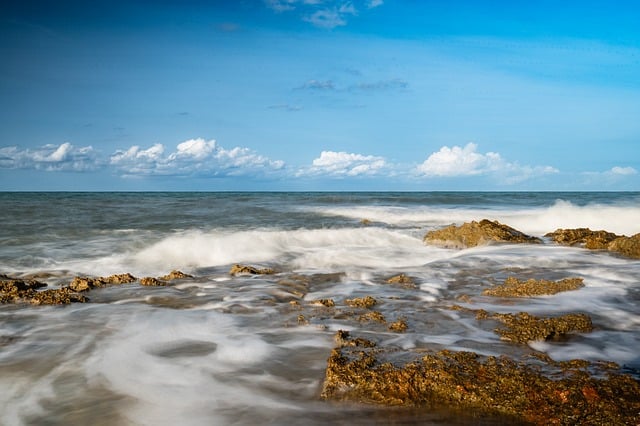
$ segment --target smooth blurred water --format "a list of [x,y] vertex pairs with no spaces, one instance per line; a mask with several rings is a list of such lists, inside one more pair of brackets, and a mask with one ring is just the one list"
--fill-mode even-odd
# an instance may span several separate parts
[[[459,251],[426,246],[421,239],[429,229],[485,218],[502,222],[538,237],[557,228],[589,227],[629,235],[640,232],[640,193],[437,193],[0,193],[0,273],[16,277],[38,276],[53,288],[67,284],[77,275],[101,276],[129,272],[137,276],[161,276],[176,268],[195,276],[167,287],[143,287],[135,283],[90,291],[91,304],[46,307],[0,305],[0,411],[2,424],[327,424],[472,424],[479,421],[454,412],[384,409],[323,402],[318,399],[326,362],[337,329],[349,329],[387,345],[407,350],[444,348],[517,356],[527,351],[540,350],[559,360],[579,358],[616,361],[633,371],[640,367],[640,262],[608,253],[554,245],[492,245]],[[583,311],[592,317],[596,331],[560,342],[540,342],[518,346],[502,342],[489,325],[447,308],[454,304],[500,312],[527,311],[541,316]],[[573,276],[584,277],[585,287],[577,291],[514,301],[481,296],[482,290],[509,277],[557,279]],[[380,300],[376,308],[389,322],[406,317],[409,327],[406,333],[393,333],[381,324],[357,321],[345,315],[345,299],[367,295]],[[230,277],[227,271],[234,262],[275,268],[278,274],[258,277]],[[402,272],[416,280],[416,289],[385,284],[385,279]],[[342,315],[332,315],[311,302],[332,297]]]

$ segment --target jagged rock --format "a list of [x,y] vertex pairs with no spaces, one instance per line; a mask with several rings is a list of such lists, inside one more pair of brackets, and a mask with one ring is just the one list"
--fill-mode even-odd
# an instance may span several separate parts
[[560,424],[636,424],[640,421],[640,383],[630,376],[608,371],[596,375],[590,371],[601,371],[597,365],[586,362],[548,363],[544,366],[553,372],[553,377],[546,376],[539,366],[533,367],[506,357],[484,357],[472,352],[442,351],[425,355],[414,354],[413,361],[400,365],[393,364],[389,359],[396,359],[397,348],[379,348],[373,342],[367,345],[342,330],[335,336],[339,346],[332,351],[328,360],[321,395],[322,399],[401,406],[423,407],[427,409],[446,407],[472,412],[478,416],[503,416],[506,421],[539,425]]
[[411,288],[415,288],[417,287],[413,279],[405,274],[403,272],[402,274],[396,275],[387,279],[385,283],[392,284],[398,284],[404,287]]
[[153,277],[144,277],[140,279],[140,284],[143,286],[165,286],[168,284],[164,281],[162,281]]
[[608,245],[607,249],[610,251],[616,252],[623,255],[628,257],[640,259],[640,232],[630,237],[621,237],[614,240]]
[[363,298],[346,299],[345,302],[348,305],[353,307],[357,307],[369,309],[377,304],[377,300],[371,296],[367,296]]
[[74,302],[85,302],[89,299],[67,287],[63,287],[58,289],[49,289],[42,291],[36,290],[48,285],[35,280],[24,281],[22,280],[9,280],[0,282],[0,303],[30,303],[35,305],[66,304]]
[[[490,318],[496,319],[504,324],[506,328],[499,328],[495,330],[504,340],[521,343],[538,340],[549,340],[562,337],[564,335],[575,332],[591,332],[593,329],[591,318],[585,314],[568,314],[557,317],[549,318],[539,318],[525,312],[521,312],[517,314],[492,314]],[[480,314],[480,319],[484,316]]]
[[378,322],[384,324],[386,324],[386,319],[383,314],[377,311],[372,311],[361,315],[358,317],[358,321],[361,322]]
[[593,231],[588,228],[562,229],[561,228],[549,233],[545,234],[545,237],[548,237],[559,244],[572,246],[575,245],[582,245],[588,249],[607,249],[607,245],[620,236],[613,233],[602,230],[597,231]]
[[229,274],[232,275],[264,275],[275,274],[274,270],[270,268],[257,268],[252,266],[236,264],[231,267]]
[[159,280],[169,281],[173,280],[189,278],[193,278],[193,276],[182,272],[178,270],[173,270],[168,274],[164,276],[160,277],[159,276]]
[[526,297],[544,295],[552,295],[561,292],[575,290],[584,286],[583,278],[568,278],[557,281],[539,280],[531,279],[524,281],[519,280],[514,277],[508,277],[503,284],[483,291],[483,295],[502,297]]
[[469,223],[465,223],[461,226],[451,225],[445,228],[428,232],[424,238],[425,243],[433,244],[450,248],[467,248],[494,242],[523,243],[542,243],[539,238],[527,235],[513,228],[495,221],[484,219],[479,222],[473,221]]
[[138,279],[129,273],[119,274],[104,277],[99,277],[95,278],[87,277],[75,277],[72,281],[69,286],[73,290],[79,292],[87,291],[96,288],[100,288],[109,285],[116,285],[135,282]]
[[401,318],[396,321],[389,324],[388,328],[390,331],[399,332],[405,332],[408,328],[407,321],[403,318]]
[[313,301],[312,300],[311,304],[316,305],[318,305],[331,308],[334,307],[335,307],[335,303],[333,299],[321,299]]

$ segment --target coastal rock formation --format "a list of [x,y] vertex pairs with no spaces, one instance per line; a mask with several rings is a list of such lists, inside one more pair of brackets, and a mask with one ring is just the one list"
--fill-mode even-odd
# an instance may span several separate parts
[[467,248],[494,242],[523,243],[541,243],[541,239],[527,235],[507,225],[494,221],[484,219],[479,222],[475,221],[458,226],[452,225],[442,229],[430,231],[424,236],[424,242],[449,248]]
[[168,281],[180,279],[193,278],[193,276],[182,272],[183,271],[176,270],[172,270],[170,273],[164,276],[158,278],[159,280]]
[[417,287],[414,280],[410,277],[403,273],[391,277],[386,280],[385,282],[389,284],[397,284],[407,288],[417,288]]
[[588,249],[601,250],[608,250],[622,255],[627,257],[640,259],[640,233],[630,237],[622,236],[602,230],[596,231],[592,231],[588,228],[576,228],[574,229],[557,229],[556,231],[546,234],[545,237],[549,237],[554,241],[560,244],[567,245],[581,245]]
[[577,332],[591,332],[593,329],[591,318],[587,315],[583,314],[568,314],[557,317],[547,318],[540,318],[525,312],[521,312],[517,314],[493,314],[490,318],[496,319],[504,324],[506,328],[499,328],[495,330],[501,337],[504,340],[520,343],[526,343],[530,341],[541,340],[550,340],[560,338],[567,334]]
[[158,279],[153,277],[144,277],[140,279],[140,285],[145,286],[166,286],[167,282]]
[[483,291],[483,295],[499,297],[526,297],[544,295],[552,295],[561,292],[575,290],[584,286],[583,278],[568,278],[557,281],[539,280],[531,279],[524,281],[519,280],[514,277],[508,277],[503,284]]
[[275,274],[274,270],[270,268],[258,268],[251,266],[246,265],[234,264],[231,268],[229,272],[230,275],[264,275]]
[[597,231],[593,231],[588,228],[562,229],[561,228],[544,235],[548,237],[559,244],[572,246],[577,245],[581,245],[589,249],[606,249],[611,242],[620,237],[620,236],[613,233],[602,230]]
[[87,277],[75,277],[72,281],[69,286],[73,290],[79,292],[87,291],[91,289],[103,287],[107,285],[116,285],[135,282],[138,279],[129,273],[119,274],[104,277],[93,278]]
[[351,337],[348,332],[339,331],[336,340],[339,346],[332,351],[328,360],[321,395],[322,399],[364,403],[431,408],[448,407],[475,412],[478,416],[503,416],[507,419],[539,425],[556,424],[637,424],[640,420],[640,383],[629,376],[608,370],[592,376],[589,372],[602,367],[585,362],[545,363],[544,368],[533,367],[506,357],[484,357],[472,352],[443,351],[414,356],[414,360],[402,365],[392,363],[394,348],[384,349],[365,339]]
[[616,252],[625,256],[633,258],[640,259],[640,232],[630,237],[621,237],[616,239],[609,244],[607,248],[610,251]]
[[39,291],[38,289],[48,286],[47,284],[34,280],[19,280],[9,279],[5,281],[0,281],[0,303],[29,303],[35,305],[67,304],[75,302],[85,302],[89,299],[66,286],[58,289],[50,289]]

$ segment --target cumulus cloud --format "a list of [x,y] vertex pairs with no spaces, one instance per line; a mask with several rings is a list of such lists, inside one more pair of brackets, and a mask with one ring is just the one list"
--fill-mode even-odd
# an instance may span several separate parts
[[156,144],[147,149],[142,149],[138,146],[133,146],[125,150],[116,151],[110,158],[110,164],[126,176],[150,176],[155,175],[178,176],[246,176],[259,175],[269,172],[279,170],[284,167],[284,162],[277,160],[271,160],[247,148],[237,147],[230,149],[226,149],[218,145],[215,140],[206,140],[201,138],[187,140],[178,144],[173,152],[165,156],[165,147],[161,144]]
[[626,176],[635,175],[639,172],[638,171],[632,167],[625,167],[615,166],[608,172],[614,175]]
[[499,153],[492,152],[482,153],[478,152],[476,143],[468,143],[465,147],[455,146],[451,147],[445,146],[441,147],[439,151],[433,153],[421,164],[417,168],[418,173],[426,177],[457,177],[496,174],[506,178],[505,183],[516,183],[536,176],[559,172],[555,168],[548,166],[530,166],[506,161]]
[[322,90],[335,90],[336,88],[332,80],[319,80],[311,79],[302,85],[297,88],[299,89]]
[[81,147],[76,147],[68,142],[59,145],[49,144],[33,149],[21,149],[15,146],[0,148],[0,168],[15,169],[30,169],[50,171],[88,171],[97,169],[102,165],[95,150],[91,146]]
[[326,175],[340,177],[369,176],[379,174],[388,167],[384,157],[343,152],[327,151],[322,151],[319,157],[313,160],[311,167],[299,171],[297,175],[301,176],[305,175],[309,176]]

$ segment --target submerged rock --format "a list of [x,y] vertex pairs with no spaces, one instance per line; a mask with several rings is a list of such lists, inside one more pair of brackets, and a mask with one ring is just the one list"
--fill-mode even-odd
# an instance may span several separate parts
[[380,348],[365,339],[355,339],[347,332],[339,331],[336,340],[339,346],[332,351],[328,360],[321,395],[322,399],[401,406],[414,406],[430,409],[444,407],[473,411],[479,415],[499,415],[537,425],[558,424],[638,424],[640,420],[640,383],[629,376],[607,371],[597,377],[589,374],[596,366],[587,362],[565,363],[560,371],[555,365],[554,378],[546,376],[539,367],[532,367],[505,357],[484,357],[472,352],[442,351],[421,356],[414,354],[414,360],[402,365],[396,365],[389,361],[398,350]]
[[346,299],[345,302],[349,306],[369,309],[377,304],[377,300],[371,296],[367,296],[363,298]]
[[83,303],[89,300],[86,297],[67,287],[63,287],[58,289],[50,289],[38,291],[39,288],[46,287],[48,284],[33,280],[26,281],[9,279],[9,280],[0,282],[0,303],[29,303],[37,305],[67,304],[77,302]]
[[401,318],[396,321],[389,324],[388,328],[390,331],[399,332],[401,333],[406,331],[408,328],[407,321],[403,318]]
[[153,277],[144,277],[140,279],[140,284],[143,286],[165,286],[169,284],[166,282]]
[[251,266],[246,265],[234,264],[231,268],[229,272],[230,275],[266,275],[275,274],[274,270],[270,268],[258,268]]
[[568,278],[557,281],[539,280],[531,279],[524,281],[519,280],[514,277],[508,277],[503,284],[483,291],[483,295],[502,297],[526,297],[544,295],[552,295],[561,292],[575,290],[584,286],[583,278]]
[[545,237],[548,237],[559,244],[572,246],[577,245],[581,245],[589,249],[606,249],[611,242],[620,237],[621,236],[603,230],[593,231],[588,228],[577,228],[573,229],[558,229],[553,232],[545,234]]
[[424,238],[424,242],[450,248],[467,248],[487,244],[491,242],[526,243],[542,243],[539,238],[527,235],[507,225],[485,219],[479,222],[473,221],[469,223],[465,223],[461,226],[451,225],[445,228],[428,232]]

